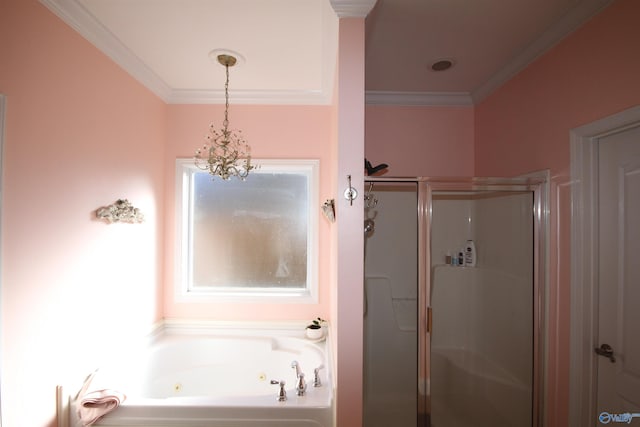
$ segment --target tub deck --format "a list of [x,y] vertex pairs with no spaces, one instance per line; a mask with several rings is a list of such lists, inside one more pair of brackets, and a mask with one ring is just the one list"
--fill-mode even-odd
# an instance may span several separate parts
[[[126,399],[118,408],[102,417],[94,426],[144,427],[239,427],[262,426],[309,427],[332,427],[334,416],[333,400],[334,391],[329,344],[325,341],[313,341],[304,337],[304,327],[288,330],[270,330],[195,328],[183,327],[163,328],[140,353],[128,355],[127,360],[100,369],[95,380],[127,395]],[[294,361],[298,362],[307,382],[307,390],[304,396],[296,396],[296,372],[290,364]],[[271,382],[285,380],[286,401],[277,401],[279,385]],[[70,409],[70,426],[80,426],[74,404]],[[314,368],[319,368],[322,386],[313,387]]]

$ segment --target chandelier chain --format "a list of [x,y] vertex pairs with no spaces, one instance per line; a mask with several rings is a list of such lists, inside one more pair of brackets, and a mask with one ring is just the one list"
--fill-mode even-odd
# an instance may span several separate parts
[[229,84],[229,63],[225,64],[226,75],[225,90],[225,106],[224,119],[223,123],[225,140],[228,134],[228,127],[229,121],[228,121],[229,99],[229,90],[228,92]]

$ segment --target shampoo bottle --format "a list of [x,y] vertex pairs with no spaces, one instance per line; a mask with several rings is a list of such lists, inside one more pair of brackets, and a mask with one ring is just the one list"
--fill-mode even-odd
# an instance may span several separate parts
[[464,249],[464,265],[470,267],[475,267],[476,263],[476,249],[473,240],[467,240]]

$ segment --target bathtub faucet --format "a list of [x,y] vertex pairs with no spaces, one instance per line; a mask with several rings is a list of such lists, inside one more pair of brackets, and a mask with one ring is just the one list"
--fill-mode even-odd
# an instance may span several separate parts
[[314,369],[314,377],[313,386],[316,387],[321,387],[322,385],[319,374],[319,370],[325,367],[322,365],[320,365],[320,366]]
[[297,381],[296,382],[296,394],[299,396],[304,396],[307,388],[306,382],[304,378],[305,374],[301,372],[299,364],[296,360],[291,363],[291,367],[295,369]]
[[301,372],[301,370],[298,362],[294,360],[294,361],[291,362],[291,367],[295,369],[296,373],[296,378],[298,378],[300,376]]
[[273,385],[279,385],[279,389],[277,397],[278,402],[283,402],[287,400],[286,392],[284,387],[285,387],[286,382],[283,380],[280,381],[272,380],[269,382]]

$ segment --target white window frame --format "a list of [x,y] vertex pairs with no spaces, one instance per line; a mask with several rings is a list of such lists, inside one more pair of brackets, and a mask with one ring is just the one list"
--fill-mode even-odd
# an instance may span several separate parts
[[[308,177],[307,200],[307,264],[306,285],[304,289],[293,289],[272,287],[258,288],[207,288],[195,291],[191,285],[192,260],[191,256],[193,245],[190,220],[193,208],[193,178],[194,174],[207,173],[195,165],[193,158],[176,160],[176,224],[175,296],[176,302],[210,302],[273,303],[318,303],[318,254],[319,160],[313,159],[256,159],[252,161],[260,167],[250,173],[274,172],[304,174]],[[212,185],[222,178],[214,178]]]

